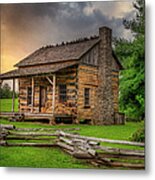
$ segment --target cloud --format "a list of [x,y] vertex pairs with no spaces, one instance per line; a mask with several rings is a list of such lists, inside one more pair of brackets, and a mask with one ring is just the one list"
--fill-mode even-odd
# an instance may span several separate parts
[[126,13],[130,12],[133,7],[132,4],[132,0],[128,1],[122,1],[124,2],[120,1],[108,1],[104,3],[102,2],[97,2],[89,3],[89,5],[85,7],[84,12],[88,15],[92,14],[94,10],[98,9],[102,14],[109,17],[110,18],[114,18],[112,17],[119,18],[123,18]]
[[7,70],[12,69],[14,64],[41,46],[48,44],[59,43],[57,42],[72,40],[81,37],[88,36],[98,33],[98,28],[103,25],[108,26],[113,29],[113,34],[114,36],[130,38],[131,33],[124,30],[122,23],[122,18],[131,18],[135,15],[132,6],[132,2],[129,0],[127,1],[117,2],[98,2],[60,3],[56,3],[18,4],[5,4],[1,5],[1,43],[2,65],[2,70],[3,72]]

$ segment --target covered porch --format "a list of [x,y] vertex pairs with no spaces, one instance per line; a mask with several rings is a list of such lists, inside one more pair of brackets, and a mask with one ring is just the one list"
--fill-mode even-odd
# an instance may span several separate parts
[[[51,66],[53,65],[48,65],[45,69],[45,66],[36,67],[22,68],[5,73],[0,75],[1,85],[4,80],[12,79],[12,107],[11,112],[0,112],[0,116],[3,117],[7,116],[11,117],[17,114],[24,114],[24,117],[30,119],[48,119],[51,124],[55,124],[55,119],[56,115],[55,111],[56,87],[56,81],[57,77],[56,73],[60,70],[64,69],[64,68],[72,66],[77,63],[69,62],[71,63],[63,63],[63,65],[59,64],[57,67],[57,65]],[[15,93],[16,85],[15,80],[18,79],[19,83],[19,98],[18,96],[19,101],[18,112],[15,112]],[[47,104],[51,107],[48,110],[44,107],[48,105]],[[42,84],[38,83],[40,79],[42,80]],[[50,102],[46,102],[48,101],[50,97]],[[22,81],[23,79],[23,84],[21,83]],[[26,83],[27,80],[28,86]],[[48,90],[48,95],[47,93]]]
[[53,114],[39,113],[27,113],[11,112],[0,112],[0,117],[2,118],[6,118],[13,121],[15,120],[18,121],[19,117],[20,116],[24,116],[24,120],[22,121],[31,122],[42,122],[51,124],[55,124],[54,118]]
[[[43,76],[34,76],[25,78],[21,77],[15,78],[15,76],[12,80],[12,102],[11,111],[9,112],[0,112],[0,117],[7,117],[12,118],[10,117],[18,116],[24,114],[24,118],[27,119],[31,119],[38,120],[45,119],[49,120],[50,123],[53,123],[54,115],[55,103],[56,75],[57,74],[51,74],[48,76],[49,75]],[[45,105],[47,100],[46,96],[47,96],[46,88],[45,88],[42,86],[35,87],[37,86],[36,85],[35,81],[39,78],[42,78],[47,80],[46,85],[48,82],[48,86],[50,86],[51,94],[50,92],[51,100],[51,104],[50,111],[48,111],[48,113],[43,109],[45,109]],[[18,105],[18,111],[15,111],[15,96],[16,82],[15,84],[16,78],[20,82],[20,79],[29,79],[31,83],[30,86],[26,86],[25,84],[24,90],[21,90],[21,87],[19,82],[19,85]],[[23,102],[21,91],[25,91],[24,104],[22,104]],[[39,88],[39,94],[35,93],[36,91],[35,92],[36,87],[37,89]],[[1,86],[3,81],[4,80],[1,80]],[[37,99],[38,103],[36,104],[35,105]]]

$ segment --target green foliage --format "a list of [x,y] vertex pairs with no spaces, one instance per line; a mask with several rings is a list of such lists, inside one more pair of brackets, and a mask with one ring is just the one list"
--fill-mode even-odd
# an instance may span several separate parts
[[133,133],[131,137],[129,138],[131,141],[144,142],[145,140],[145,130],[144,125],[143,123],[142,127],[141,127]]
[[137,1],[133,2],[133,7],[137,10],[136,14],[136,18],[132,19],[133,20],[128,20],[124,19],[123,22],[124,25],[126,29],[130,29],[136,36],[139,35],[144,35],[145,31],[145,0],[135,0]]
[[123,39],[115,39],[115,51],[122,64],[124,68],[120,75],[120,110],[126,114],[128,116],[132,118],[143,119],[145,118],[145,85],[144,79],[146,78],[144,77],[145,71],[145,38],[144,34],[145,26],[145,18],[144,5],[144,1],[138,0],[134,3],[134,7],[136,8],[137,12],[136,18],[130,21],[126,20],[123,21],[125,28],[129,29],[134,33],[134,37],[133,41],[131,41]]
[[11,94],[12,95],[10,86],[6,83],[2,86],[4,87],[0,87],[0,98],[11,98]]
[[[0,88],[0,99],[12,98],[12,93],[14,92],[11,91],[11,87],[6,83],[1,87]],[[15,93],[15,97],[17,97],[17,93]]]

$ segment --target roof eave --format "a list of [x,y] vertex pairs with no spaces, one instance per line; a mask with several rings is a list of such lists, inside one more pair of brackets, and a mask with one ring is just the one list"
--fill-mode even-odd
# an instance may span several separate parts
[[[64,66],[56,69],[57,70],[46,72],[48,71],[42,72],[43,71],[34,73],[23,74],[22,72],[22,69],[18,69],[12,70],[0,75],[0,80],[4,80],[18,78],[27,77],[36,76],[40,76],[51,75],[63,69],[76,65],[78,65],[78,62],[73,62],[67,65],[64,64]],[[35,71],[34,69],[33,73]]]
[[23,65],[17,66],[17,64],[13,66],[15,67],[19,67],[17,68],[23,67],[34,66],[41,65],[54,64],[59,63],[63,63],[69,61],[77,61],[80,59],[78,58],[70,58],[72,59],[60,60],[59,60],[51,62],[47,62],[35,64],[27,65]]

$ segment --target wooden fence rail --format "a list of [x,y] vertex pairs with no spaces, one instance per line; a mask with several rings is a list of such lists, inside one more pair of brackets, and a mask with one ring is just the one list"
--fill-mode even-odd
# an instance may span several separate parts
[[74,138],[88,140],[96,141],[100,142],[104,142],[118,144],[130,145],[135,146],[140,146],[144,147],[144,143],[135,142],[120,140],[114,140],[102,138],[88,137],[79,135],[75,135],[63,132],[64,131],[61,131],[59,132],[61,136],[67,137],[70,138]]
[[77,158],[88,160],[89,158],[89,162],[94,165],[99,166],[120,167],[135,169],[144,169],[144,150],[138,150],[124,149],[109,147],[101,145],[100,146],[100,142],[105,142],[125,145],[140,146],[144,146],[144,143],[132,142],[117,140],[112,140],[100,138],[88,137],[77,135],[67,133],[60,131],[58,136],[57,145],[63,149],[68,153]]
[[[76,133],[67,133],[70,131],[81,130],[78,128],[63,128],[63,132],[61,128],[61,130],[49,128],[17,128],[11,125],[0,125],[0,146],[22,146],[45,147],[58,147],[71,155],[76,158],[85,160],[95,166],[100,167],[104,166],[114,168],[119,168],[144,169],[144,161],[145,155],[144,150],[131,150],[131,148],[127,149],[123,149],[119,148],[111,147],[102,144],[105,142],[109,144],[116,144],[130,146],[140,147],[140,149],[143,149],[144,143],[126,141],[122,140],[113,140],[109,139],[92,137],[82,136]],[[14,140],[22,140],[22,141],[26,140],[26,142],[18,142],[14,142]],[[29,140],[35,140],[35,142],[27,142]],[[44,143],[41,142],[45,140]]]

